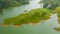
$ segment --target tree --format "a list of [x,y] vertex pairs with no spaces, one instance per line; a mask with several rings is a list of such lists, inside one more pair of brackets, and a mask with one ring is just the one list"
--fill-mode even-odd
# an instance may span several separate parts
[[[43,0],[39,3],[43,3],[45,5],[42,7],[50,9],[54,9],[58,6],[60,6],[60,0]],[[47,7],[48,5],[49,7]],[[52,6],[50,6],[50,5],[51,5]]]

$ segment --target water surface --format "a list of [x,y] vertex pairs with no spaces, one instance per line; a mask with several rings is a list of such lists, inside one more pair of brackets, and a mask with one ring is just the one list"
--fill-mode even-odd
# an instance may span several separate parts
[[[20,26],[17,28],[15,26],[11,25],[7,26],[8,27],[2,26],[0,26],[0,34],[60,34],[60,32],[55,31],[54,28],[57,27],[58,27],[57,14],[52,14],[50,17],[50,19],[39,23],[35,25],[33,24],[27,24]],[[24,5],[17,7],[9,9],[4,9],[3,17],[1,14],[0,17],[0,24],[2,24],[4,19],[12,17],[14,17],[20,14],[25,13],[24,11],[26,10],[30,11],[28,10],[39,8],[43,8],[41,4],[39,4],[37,3],[41,0],[30,0],[30,4],[26,5]]]

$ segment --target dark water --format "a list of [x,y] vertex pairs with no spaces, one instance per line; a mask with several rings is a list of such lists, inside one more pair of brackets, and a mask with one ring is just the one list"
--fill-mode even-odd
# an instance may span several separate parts
[[39,8],[43,8],[42,5],[43,4],[37,4],[39,0],[34,0],[29,2],[31,3],[27,5],[23,5],[19,7],[17,7],[10,9],[4,9],[4,13],[0,15],[0,34],[60,34],[60,32],[54,30],[54,28],[59,26],[58,23],[57,18],[57,14],[53,14],[51,15],[49,20],[44,21],[40,22],[39,23],[35,25],[30,23],[31,24],[25,24],[21,26],[20,25],[17,29],[14,25],[10,25],[6,27],[5,26],[1,26],[2,23],[3,25],[3,20],[6,18],[13,17],[23,13],[25,13],[24,10],[28,10],[28,11],[32,9]]

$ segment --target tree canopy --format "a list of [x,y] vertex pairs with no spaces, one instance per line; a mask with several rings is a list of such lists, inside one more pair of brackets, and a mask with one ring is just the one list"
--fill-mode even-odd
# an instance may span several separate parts
[[50,9],[54,9],[58,6],[60,6],[60,0],[43,0],[39,3],[43,3],[45,5],[42,7]]
[[43,8],[45,9],[43,9],[37,8],[39,9],[33,9],[31,10],[27,13],[18,15],[18,16],[5,19],[4,22],[4,24],[8,24],[6,25],[13,23],[14,25],[18,25],[30,23],[37,23],[41,21],[41,20],[45,20],[49,19],[51,14],[50,15],[50,10]]

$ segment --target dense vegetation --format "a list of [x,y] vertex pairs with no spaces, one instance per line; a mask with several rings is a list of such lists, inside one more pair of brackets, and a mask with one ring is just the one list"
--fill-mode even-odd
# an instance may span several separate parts
[[43,8],[54,9],[58,6],[60,6],[60,0],[43,0],[39,3],[43,3],[44,4]]
[[29,2],[29,0],[0,0],[0,12],[2,12],[2,10],[7,8],[12,7],[19,6],[23,4],[28,4]]
[[57,31],[60,31],[60,27],[56,28],[53,28]]
[[4,20],[4,24],[8,25],[9,24],[13,23],[14,25],[18,25],[30,23],[37,23],[41,21],[42,20],[46,20],[50,18],[50,10],[46,9],[42,9],[38,8],[37,9],[33,9],[31,10],[27,13],[18,15],[18,16],[10,18],[8,18]]
[[55,10],[56,14],[57,13],[59,25],[60,23],[60,7],[57,7]]
[[43,8],[47,8],[51,10],[51,13],[56,13],[54,11],[56,7],[60,6],[60,0],[42,0],[38,3],[40,3],[44,4]]
[[43,8],[46,8],[50,10],[52,14],[53,13],[57,13],[59,25],[60,23],[60,6],[59,8],[60,4],[60,0],[43,0],[40,2],[38,3],[43,3],[44,4]]

